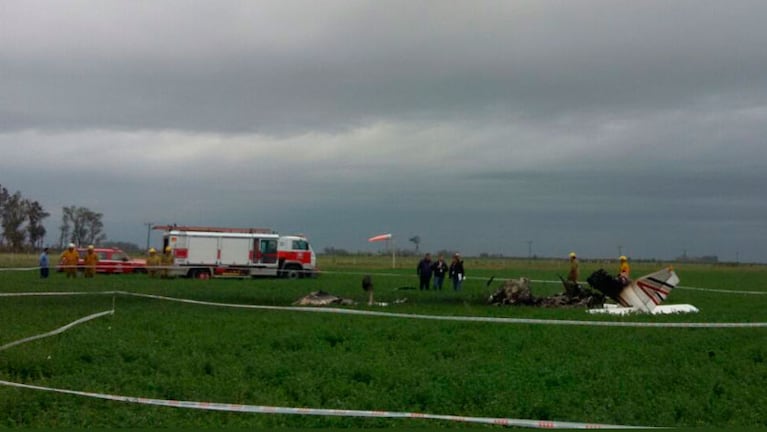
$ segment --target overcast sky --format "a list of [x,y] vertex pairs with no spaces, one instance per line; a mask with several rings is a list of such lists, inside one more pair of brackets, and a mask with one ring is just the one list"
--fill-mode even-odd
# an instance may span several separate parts
[[419,234],[422,250],[459,250],[468,255],[483,252],[527,256],[529,240],[536,255],[565,257],[572,249],[584,257],[617,257],[618,251],[635,258],[717,255],[724,261],[767,261],[767,1],[680,0],[329,1],[60,1],[0,0],[0,185],[39,201],[49,211],[47,243],[57,243],[62,206],[78,204],[103,213],[108,239],[146,244],[146,222],[272,228],[283,233],[305,232],[320,252],[325,246],[376,252],[382,245],[365,242],[371,235],[393,232],[399,247],[413,247],[406,239]]

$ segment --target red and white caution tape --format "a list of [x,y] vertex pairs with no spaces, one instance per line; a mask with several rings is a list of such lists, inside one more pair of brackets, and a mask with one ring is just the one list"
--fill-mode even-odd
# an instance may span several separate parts
[[450,316],[400,313],[353,309],[318,307],[290,306],[275,306],[244,304],[221,303],[123,291],[102,291],[100,292],[35,292],[13,293],[0,293],[0,297],[39,296],[96,295],[121,295],[207,306],[246,309],[316,313],[325,313],[395,318],[446,321],[476,322],[506,324],[555,325],[609,327],[654,328],[767,328],[767,322],[638,322],[616,321],[570,320],[494,317],[468,316]]

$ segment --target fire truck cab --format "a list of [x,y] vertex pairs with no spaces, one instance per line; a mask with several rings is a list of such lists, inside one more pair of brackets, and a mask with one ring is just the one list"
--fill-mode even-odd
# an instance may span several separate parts
[[302,236],[281,236],[267,229],[254,229],[167,226],[154,228],[164,229],[163,240],[163,249],[170,246],[173,256],[173,265],[168,275],[207,279],[213,277],[256,277],[260,276],[294,278],[314,276],[316,271],[316,256],[306,238]]

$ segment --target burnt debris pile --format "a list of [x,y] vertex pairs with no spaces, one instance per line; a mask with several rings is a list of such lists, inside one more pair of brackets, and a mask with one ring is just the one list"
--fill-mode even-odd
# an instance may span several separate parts
[[619,301],[619,295],[624,286],[619,279],[611,275],[603,269],[599,269],[591,274],[587,279],[589,285],[604,295],[614,300]]
[[507,280],[488,298],[488,303],[499,305],[522,305],[543,307],[562,308],[594,307],[601,306],[604,302],[604,295],[589,288],[568,281],[562,280],[565,291],[548,297],[538,297],[534,296],[530,288],[530,280],[525,278]]

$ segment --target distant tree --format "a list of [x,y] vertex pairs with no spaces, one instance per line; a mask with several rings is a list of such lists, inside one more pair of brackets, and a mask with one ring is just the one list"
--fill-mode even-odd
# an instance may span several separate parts
[[31,202],[27,201],[26,207],[27,229],[27,235],[31,246],[38,249],[42,247],[42,242],[46,233],[46,230],[41,221],[51,215],[47,211],[46,213],[38,201],[33,201]]
[[59,245],[61,249],[65,248],[70,241],[71,236],[70,236],[72,220],[76,207],[74,206],[67,207],[62,207],[62,222],[59,228],[60,230]]
[[[2,228],[3,236],[8,243],[8,247],[14,251],[19,251],[23,250],[24,242],[26,236],[23,227],[26,217],[26,208],[27,201],[22,198],[21,193],[17,192],[8,196],[4,200],[1,214],[2,218]],[[7,191],[4,192],[7,195]]]
[[7,189],[1,185],[0,186],[0,211],[2,211],[6,201],[7,201],[9,197],[9,193]]
[[41,221],[49,215],[38,202],[24,198],[19,190],[12,194],[4,187],[0,186],[0,247],[5,247],[13,251],[21,251],[26,247],[25,240],[29,238],[29,245],[34,248],[39,246],[46,232]]
[[105,240],[106,240],[106,235],[103,231],[104,228],[102,220],[103,214],[88,210],[84,216],[87,232],[85,244],[97,244]]
[[418,254],[420,242],[421,242],[421,239],[419,235],[415,235],[409,239],[409,241],[415,244],[415,253]]
[[[2,222],[2,217],[6,203],[9,197],[9,193],[7,189],[0,184],[0,222]],[[0,230],[0,247],[4,246],[5,242],[5,238],[2,232]]]
[[68,241],[78,245],[83,245],[98,244],[106,239],[106,235],[103,231],[102,213],[95,212],[85,207],[68,206],[62,208],[62,223],[60,227],[61,232],[60,241],[62,248]]

